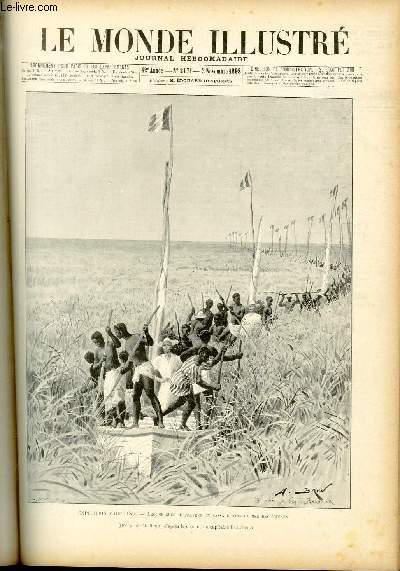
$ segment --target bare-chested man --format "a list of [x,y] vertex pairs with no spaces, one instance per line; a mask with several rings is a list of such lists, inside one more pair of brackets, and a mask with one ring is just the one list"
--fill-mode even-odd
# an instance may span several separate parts
[[231,315],[235,317],[237,321],[235,322],[240,323],[245,313],[245,306],[241,304],[240,294],[238,293],[234,293],[232,297],[233,304],[232,302],[232,304],[229,308]]
[[213,331],[214,335],[218,337],[224,330],[228,324],[228,310],[224,303],[219,302],[217,306],[218,311],[213,315],[214,322]]
[[147,326],[144,325],[142,334],[130,334],[127,329],[125,323],[119,323],[113,327],[117,337],[124,340],[125,344],[125,349],[128,353],[129,357],[129,362],[135,367],[133,379],[134,383],[133,394],[133,427],[138,427],[141,408],[140,396],[144,390],[152,405],[157,416],[159,428],[164,428],[160,404],[154,390],[154,369],[148,359],[146,347],[155,344],[149,333]]
[[211,309],[213,306],[213,300],[211,299],[207,299],[205,303],[205,306],[203,310],[205,317],[203,324],[204,325],[204,329],[210,329],[212,325],[214,315]]
[[273,302],[273,298],[270,296],[266,296],[266,301],[263,312],[263,320],[264,324],[268,326],[272,321],[273,319],[273,306],[272,308]]
[[190,328],[191,330],[190,324],[186,323],[181,326],[181,336],[178,343],[172,347],[172,353],[179,355],[184,351],[188,349],[193,346],[192,340],[190,338]]
[[106,375],[119,367],[117,348],[121,346],[119,339],[113,334],[110,327],[106,327],[107,337],[107,341],[106,343],[101,332],[96,331],[91,335],[91,339],[95,346],[93,369],[99,376],[98,390],[96,406],[100,419],[104,422],[105,418],[104,397],[104,380]]
[[300,296],[296,293],[292,294],[292,295],[284,293],[282,293],[279,301],[278,304],[279,307],[283,307],[287,313],[291,312],[294,308],[296,305],[301,303],[299,297]]

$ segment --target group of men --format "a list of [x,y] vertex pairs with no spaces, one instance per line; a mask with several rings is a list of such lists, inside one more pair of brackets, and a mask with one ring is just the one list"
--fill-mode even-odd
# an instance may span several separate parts
[[[155,343],[149,332],[147,324],[143,328],[142,333],[131,334],[124,323],[106,327],[106,338],[100,331],[95,331],[91,336],[95,349],[86,353],[84,357],[90,367],[90,382],[97,388],[96,401],[96,410],[102,424],[117,427],[124,427],[127,417],[126,408],[127,390],[132,389],[133,427],[137,427],[141,416],[141,397],[144,390],[154,410],[153,423],[163,429],[163,417],[178,408],[183,407],[180,429],[187,429],[187,422],[192,412],[194,412],[197,429],[201,429],[201,405],[200,394],[203,393],[204,407],[203,426],[207,428],[210,417],[214,392],[220,388],[219,379],[213,379],[209,371],[220,362],[242,359],[242,352],[226,355],[228,346],[227,342],[219,349],[209,343],[215,331],[211,300],[207,300],[204,309],[195,315],[195,310],[191,311],[187,322],[182,325],[179,340],[173,333],[170,324],[165,327],[157,341],[161,354],[149,360],[149,350]],[[238,296],[233,306],[243,310]],[[225,327],[225,320],[221,324],[216,316],[220,330]]]
[[[325,292],[279,293],[276,300],[269,294],[264,301],[259,300],[246,306],[241,303],[240,293],[233,293],[231,305],[218,293],[217,311],[213,311],[214,303],[212,299],[206,300],[202,309],[197,312],[193,306],[184,323],[167,323],[161,332],[159,339],[154,340],[145,324],[141,333],[131,334],[124,323],[106,327],[106,337],[99,330],[92,334],[91,339],[94,345],[94,351],[85,353],[85,360],[90,364],[90,381],[96,388],[96,410],[102,424],[123,427],[127,419],[126,400],[132,397],[133,427],[137,427],[142,416],[141,407],[141,397],[144,390],[154,410],[153,423],[163,429],[163,417],[183,406],[180,429],[187,429],[187,421],[194,412],[196,429],[208,428],[215,392],[220,389],[220,367],[216,380],[210,372],[221,361],[241,360],[242,352],[226,354],[228,348],[233,346],[243,330],[247,335],[249,328],[262,327],[268,330],[272,322],[278,318],[280,309],[290,313],[297,307],[302,311],[320,310],[321,306],[334,300],[351,290],[351,272],[346,268],[339,277],[333,280]],[[149,354],[156,343],[158,349],[150,360]]]
[[348,293],[351,289],[351,273],[349,269],[345,268],[345,269],[338,278],[334,278],[325,291],[318,290],[314,292],[310,291],[279,294],[278,306],[283,308],[287,312],[291,312],[297,307],[301,310],[313,310],[319,313],[321,307],[333,301],[337,300],[340,296]]

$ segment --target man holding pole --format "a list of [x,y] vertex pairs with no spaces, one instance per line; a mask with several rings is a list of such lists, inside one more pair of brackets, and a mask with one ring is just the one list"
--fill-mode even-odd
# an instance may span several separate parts
[[130,334],[127,329],[125,323],[118,323],[114,328],[116,336],[120,339],[124,339],[125,343],[125,349],[128,353],[129,357],[129,361],[134,369],[133,381],[134,385],[133,392],[133,428],[138,427],[139,420],[141,409],[141,404],[140,400],[143,390],[144,390],[157,416],[159,428],[164,428],[160,404],[154,390],[154,369],[148,359],[146,347],[155,344],[149,333],[147,324],[144,325],[143,330],[141,334]]
[[96,347],[94,354],[94,361],[93,366],[94,370],[100,370],[99,375],[99,380],[97,402],[96,406],[100,420],[104,422],[105,416],[105,406],[104,391],[106,380],[109,384],[119,366],[117,350],[121,345],[118,338],[113,334],[109,325],[106,327],[107,339],[106,343],[101,332],[96,331],[91,335],[91,339]]

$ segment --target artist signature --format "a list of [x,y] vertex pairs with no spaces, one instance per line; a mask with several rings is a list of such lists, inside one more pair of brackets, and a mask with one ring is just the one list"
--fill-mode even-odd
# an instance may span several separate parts
[[324,499],[322,494],[331,486],[334,484],[331,482],[323,488],[311,488],[305,487],[304,489],[296,490],[291,490],[287,487],[285,487],[273,495],[276,497],[280,496],[283,497],[287,494],[302,495],[308,495],[310,494],[315,496],[319,501],[323,501]]
[[284,487],[275,493],[273,497],[268,498],[260,497],[255,498],[258,504],[266,503],[283,498],[286,503],[293,505],[297,505],[300,500],[308,504],[318,504],[322,502],[330,504],[332,503],[332,499],[324,497],[324,493],[334,484],[330,483],[325,486],[320,488],[311,488],[307,487],[296,489],[292,489],[288,487]]

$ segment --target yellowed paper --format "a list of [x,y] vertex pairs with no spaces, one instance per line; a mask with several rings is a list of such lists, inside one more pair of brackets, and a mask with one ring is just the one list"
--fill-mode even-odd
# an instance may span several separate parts
[[[0,208],[1,230],[0,246],[1,280],[1,326],[3,334],[1,340],[1,348],[2,358],[0,368],[1,372],[0,393],[0,499],[2,507],[0,518],[0,565],[16,564],[18,560],[18,533],[17,488],[18,484],[17,471],[17,451],[14,384],[13,371],[12,312],[11,277],[10,243],[9,236],[8,198],[6,146],[6,136],[4,98],[3,68],[1,65],[1,75],[0,79],[1,89],[0,101],[1,105],[1,128],[0,173],[1,195]],[[3,21],[0,21],[0,39],[3,44],[2,27]]]
[[[399,256],[397,224],[399,159],[398,2],[227,3],[190,5],[120,2],[111,4],[58,3],[57,12],[7,16],[7,83],[11,124],[12,212],[21,492],[21,540],[23,561],[30,564],[335,569],[395,569],[398,565],[398,379],[399,313],[396,305]],[[177,427],[185,418],[166,415],[164,432],[145,417],[135,430],[135,392],[142,381],[137,361],[135,383],[125,397],[130,416],[125,428],[101,427],[91,420],[94,398],[70,396],[88,380],[84,353],[97,350],[90,335],[96,330],[119,347],[120,321],[136,334],[146,323],[153,334],[154,289],[160,277],[161,242],[167,244],[165,228],[171,240],[164,321],[183,324],[193,305],[196,330],[208,303],[240,291],[247,314],[241,323],[229,322],[227,355],[243,354],[243,358],[211,369],[210,376],[222,383],[205,431],[196,430],[195,412],[189,417],[190,437]],[[245,299],[252,268],[252,228],[262,215],[265,229],[256,300],[272,296],[272,318]],[[115,364],[105,359],[104,391],[118,383]],[[143,411],[150,417],[158,412],[154,400],[141,402]],[[159,448],[172,455],[172,464],[161,464]],[[182,387],[171,372],[171,392]],[[334,279],[344,281],[336,296]],[[82,438],[82,422],[92,427]],[[203,415],[207,400],[200,397]]]

